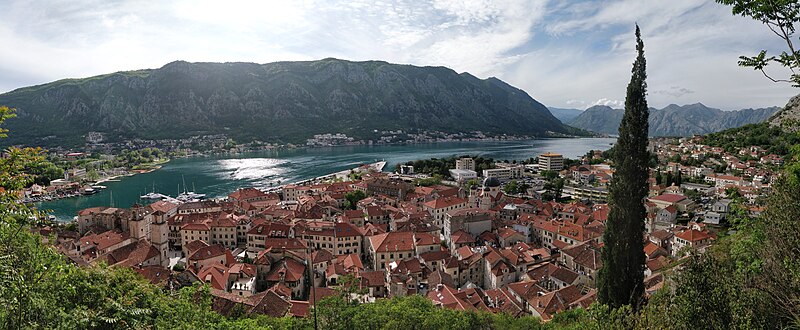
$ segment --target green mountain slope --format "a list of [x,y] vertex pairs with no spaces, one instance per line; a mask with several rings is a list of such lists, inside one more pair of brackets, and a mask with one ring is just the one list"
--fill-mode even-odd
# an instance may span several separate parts
[[480,131],[496,134],[543,136],[574,133],[579,131],[560,123],[546,108],[523,91],[495,78],[479,79],[467,73],[459,74],[449,68],[400,65],[377,61],[355,62],[333,59],[306,62],[246,63],[202,63],[172,62],[159,69],[122,72],[82,79],[72,79],[24,88],[0,95],[0,103],[17,108],[19,117],[7,123],[13,133],[6,143],[38,144],[82,144],[86,133],[91,131],[104,132],[111,139],[138,138],[152,139],[185,137],[194,135],[224,133],[240,141],[255,140],[282,142],[301,142],[314,134],[339,132],[366,139],[376,130],[436,130],[448,132]]

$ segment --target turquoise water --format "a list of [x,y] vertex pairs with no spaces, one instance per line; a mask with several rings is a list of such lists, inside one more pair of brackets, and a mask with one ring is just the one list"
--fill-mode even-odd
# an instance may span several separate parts
[[113,194],[113,204],[118,207],[128,207],[140,201],[138,197],[150,191],[155,187],[154,191],[175,197],[183,188],[184,180],[191,191],[207,194],[209,198],[225,196],[240,187],[267,187],[281,183],[295,182],[355,167],[362,164],[383,160],[387,161],[386,171],[393,171],[396,164],[418,159],[446,157],[464,155],[478,155],[499,160],[523,160],[547,152],[556,152],[571,158],[581,156],[589,150],[606,150],[615,138],[577,138],[573,139],[550,139],[523,141],[483,142],[449,142],[413,145],[379,146],[352,146],[256,152],[247,154],[184,158],[172,160],[160,169],[149,173],[121,178],[121,182],[107,182],[102,184],[109,188],[93,195],[40,203],[39,208],[48,210],[60,220],[71,220],[81,209],[97,206],[111,205]]

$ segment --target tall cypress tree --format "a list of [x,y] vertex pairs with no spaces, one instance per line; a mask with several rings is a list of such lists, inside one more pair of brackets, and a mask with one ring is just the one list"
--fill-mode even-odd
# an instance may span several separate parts
[[597,280],[598,290],[598,297],[601,303],[614,307],[630,304],[636,308],[640,302],[644,292],[643,279],[644,275],[645,255],[643,251],[643,236],[645,225],[646,212],[644,202],[648,192],[647,180],[648,176],[648,119],[649,113],[646,98],[646,65],[639,27],[636,24],[637,57],[633,65],[631,80],[627,88],[625,111],[621,124],[613,158],[615,167],[615,172],[611,182],[609,198],[610,211],[603,236],[604,244],[601,254],[603,265],[599,272]]

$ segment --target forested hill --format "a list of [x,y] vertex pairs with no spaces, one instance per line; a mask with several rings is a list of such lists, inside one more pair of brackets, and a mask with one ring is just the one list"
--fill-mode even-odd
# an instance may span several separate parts
[[[649,122],[649,136],[689,136],[699,134],[706,134],[749,124],[759,123],[768,119],[780,109],[776,107],[753,109],[745,109],[734,111],[724,111],[706,106],[700,103],[680,106],[673,104],[661,109],[651,108]],[[572,126],[600,133],[611,134],[616,134],[624,112],[620,109],[613,109],[607,106],[594,106],[586,110],[577,117],[566,123]]]
[[541,136],[568,134],[577,131],[561,123],[540,103],[523,91],[495,78],[481,79],[443,67],[421,67],[376,61],[354,62],[335,59],[260,64],[250,63],[204,63],[172,62],[158,69],[121,72],[81,79],[70,79],[19,89],[0,95],[0,104],[16,108],[18,117],[6,123],[13,133],[4,143],[45,144],[82,144],[86,132],[99,131],[112,138],[180,138],[194,135],[224,133],[239,141],[254,140],[284,142],[302,142],[314,134],[327,133],[343,133],[359,138],[369,138],[374,130],[420,130],[452,132],[481,131],[494,134]]

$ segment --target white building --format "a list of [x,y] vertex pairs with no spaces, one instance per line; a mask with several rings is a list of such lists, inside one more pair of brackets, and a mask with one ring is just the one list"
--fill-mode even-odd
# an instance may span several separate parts
[[524,170],[524,166],[520,165],[514,165],[510,166],[492,169],[485,169],[482,174],[484,178],[496,178],[502,182],[505,182],[514,179],[522,178]]
[[704,222],[707,223],[718,225],[720,224],[721,220],[723,220],[725,216],[722,214],[717,212],[711,211],[709,211],[704,214]]
[[467,157],[464,158],[456,159],[456,163],[455,168],[458,170],[466,170],[475,171],[476,168],[474,159]]
[[539,169],[541,170],[558,171],[562,170],[564,165],[564,160],[561,154],[552,153],[548,152],[541,155],[538,158]]
[[473,171],[474,170],[458,169],[450,169],[449,171],[451,176],[455,181],[460,182],[466,182],[469,180],[478,178],[477,177],[477,172]]

